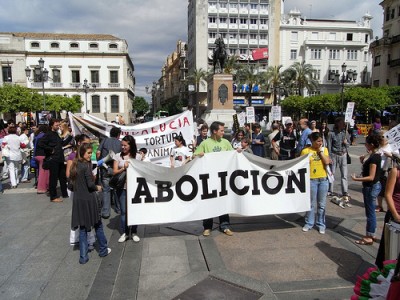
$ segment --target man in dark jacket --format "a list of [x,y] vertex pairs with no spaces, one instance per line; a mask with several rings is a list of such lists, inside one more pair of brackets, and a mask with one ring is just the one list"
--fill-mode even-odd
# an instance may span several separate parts
[[51,119],[49,123],[50,131],[47,132],[43,138],[39,140],[39,147],[43,148],[45,152],[46,156],[45,160],[47,164],[50,173],[49,186],[50,194],[50,198],[51,202],[60,202],[64,201],[57,195],[57,182],[59,179],[62,196],[64,198],[68,198],[67,188],[66,169],[64,161],[64,155],[62,147],[62,140],[59,135],[58,131],[60,126],[59,120],[55,119]]
[[[121,129],[117,127],[113,127],[110,131],[110,137],[103,139],[98,148],[96,154],[97,160],[102,159],[108,155],[111,149],[115,154],[121,152],[121,142],[119,139],[121,133]],[[110,217],[111,199],[111,191],[109,186],[109,182],[111,178],[112,174],[111,167],[110,169],[101,167],[100,169],[101,183],[103,190],[103,206],[101,214],[103,218],[107,219]],[[115,211],[119,210],[117,206]],[[110,163],[107,165],[113,165]]]

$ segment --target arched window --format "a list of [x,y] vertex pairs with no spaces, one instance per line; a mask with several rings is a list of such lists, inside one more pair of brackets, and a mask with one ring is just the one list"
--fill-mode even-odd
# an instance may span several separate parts
[[110,49],[118,49],[118,45],[115,43],[110,43],[109,46]]
[[52,49],[59,49],[59,43],[56,42],[52,42],[54,43],[50,43],[52,44],[50,45]]
[[39,42],[31,42],[31,48],[39,48],[40,46]]
[[79,48],[79,44],[77,43],[70,43],[70,48],[74,48],[75,49]]
[[98,95],[93,95],[92,98],[92,112],[95,113],[100,113],[100,96]]
[[89,46],[90,49],[98,49],[98,47],[99,47],[97,43],[90,43]]
[[119,96],[115,95],[112,95],[111,98],[111,113],[117,113],[121,112],[119,110]]

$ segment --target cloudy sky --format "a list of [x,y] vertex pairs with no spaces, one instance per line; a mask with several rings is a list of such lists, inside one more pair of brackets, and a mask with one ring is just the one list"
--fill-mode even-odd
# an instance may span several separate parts
[[[135,65],[136,87],[136,95],[148,97],[145,93],[145,87],[161,76],[160,70],[164,63],[167,56],[174,51],[178,40],[187,41],[187,0],[46,0],[0,0],[0,32],[46,32],[69,33],[108,33],[127,40],[131,57]],[[325,0],[285,0],[285,13],[294,8],[299,9],[308,18],[320,18],[354,20],[359,20],[367,11],[374,17],[372,24],[374,31],[374,36],[381,36],[382,15],[382,9],[379,5],[380,0],[337,0],[333,1]]]

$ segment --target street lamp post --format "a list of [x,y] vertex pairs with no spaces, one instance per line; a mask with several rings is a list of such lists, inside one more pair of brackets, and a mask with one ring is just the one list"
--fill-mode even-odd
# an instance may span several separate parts
[[[46,105],[45,92],[44,83],[48,81],[48,79],[53,79],[48,76],[49,72],[44,66],[45,61],[41,58],[38,60],[39,65],[37,65],[33,68],[34,74],[33,82],[41,82],[42,86],[43,100],[43,107],[45,111],[46,109]],[[32,70],[27,66],[25,70],[26,77],[29,79],[31,76],[31,72]],[[54,77],[59,78],[60,72],[56,67],[53,71]]]
[[105,108],[104,113],[105,119],[107,122],[107,96],[104,97],[105,104]]
[[356,81],[357,79],[357,71],[351,69],[347,70],[347,66],[344,62],[341,67],[342,75],[341,77],[339,73],[335,73],[335,81],[340,84],[341,88],[341,114],[343,117],[344,113],[344,89],[345,83],[351,83]]
[[[94,84],[89,84],[87,79],[85,79],[83,84],[82,86],[82,90],[85,94],[85,112],[89,114],[90,110],[88,109],[87,102],[87,95],[90,91],[90,87],[94,88],[92,92],[94,93],[96,89],[96,85]],[[77,89],[79,89],[79,85],[78,84]]]

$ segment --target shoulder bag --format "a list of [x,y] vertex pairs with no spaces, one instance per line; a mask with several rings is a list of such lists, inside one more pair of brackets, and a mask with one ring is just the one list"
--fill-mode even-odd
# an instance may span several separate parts
[[109,182],[109,186],[114,189],[116,190],[120,190],[123,189],[126,181],[126,170],[122,172],[114,175],[111,178]]

